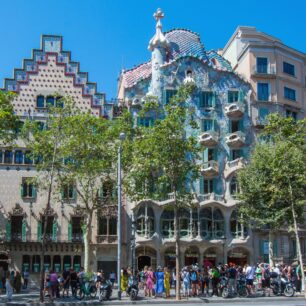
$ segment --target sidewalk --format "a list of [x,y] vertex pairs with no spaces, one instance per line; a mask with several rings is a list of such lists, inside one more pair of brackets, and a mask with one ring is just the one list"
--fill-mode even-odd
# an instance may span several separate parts
[[[201,297],[183,298],[179,301],[175,301],[175,293],[173,289],[171,293],[171,298],[167,299],[163,298],[149,298],[143,296],[142,291],[136,301],[131,301],[129,297],[123,296],[120,302],[117,298],[117,291],[114,290],[110,301],[99,302],[98,298],[94,299],[87,298],[81,301],[71,297],[67,298],[60,298],[54,301],[53,303],[49,301],[48,296],[43,304],[39,302],[39,292],[14,295],[12,302],[8,303],[5,295],[0,295],[0,305],[38,306],[45,305],[53,305],[57,306],[72,305],[123,305],[148,304],[154,305],[163,304],[183,304],[189,302],[197,304],[204,303],[216,303],[214,304],[223,303],[235,304],[244,303],[263,303],[267,301],[271,302],[284,301],[300,301],[304,299],[304,295],[298,294],[291,298],[288,298],[284,296],[260,297],[248,298],[240,298],[238,297],[225,299],[221,297]],[[306,304],[306,298],[305,300],[305,306]]]

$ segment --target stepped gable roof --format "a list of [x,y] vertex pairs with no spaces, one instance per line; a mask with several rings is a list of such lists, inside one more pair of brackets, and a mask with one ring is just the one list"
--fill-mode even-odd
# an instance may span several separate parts
[[[164,64],[165,67],[170,64],[174,61],[180,58],[187,57],[193,57],[198,59],[211,65],[216,69],[221,70],[232,71],[230,63],[226,60],[214,50],[206,52],[205,48],[200,39],[199,34],[186,29],[174,29],[164,33],[165,37],[169,43],[169,46],[167,50],[167,58]],[[125,88],[129,88],[134,86],[137,83],[142,80],[150,78],[152,69],[151,61],[147,62],[139,65],[131,69],[123,71],[122,76],[123,83]]]
[[21,69],[14,69],[13,78],[8,78],[4,79],[4,86],[3,91],[13,91],[19,94],[20,84],[27,84],[29,81],[30,75],[38,73],[39,67],[41,65],[46,65],[48,61],[48,56],[56,56],[56,65],[63,66],[65,67],[65,75],[73,77],[73,82],[74,86],[82,88],[82,95],[85,97],[90,97],[92,102],[92,106],[99,108],[105,103],[105,94],[97,92],[97,88],[96,83],[90,82],[88,80],[88,72],[81,72],[79,62],[71,61],[71,52],[62,50],[63,41],[62,36],[52,35],[41,35],[41,49],[32,49],[32,55],[30,59],[24,59],[23,64]]

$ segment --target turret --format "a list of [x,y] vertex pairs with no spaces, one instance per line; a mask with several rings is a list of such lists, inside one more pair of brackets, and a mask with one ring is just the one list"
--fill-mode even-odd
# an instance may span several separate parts
[[163,65],[166,58],[166,54],[169,43],[168,41],[162,32],[162,28],[161,19],[164,18],[164,14],[159,7],[153,15],[157,22],[156,25],[156,32],[152,39],[150,40],[148,48],[152,53],[151,61],[152,63],[152,77],[150,89],[150,94],[157,96],[161,101],[162,93],[162,75],[160,70],[160,66]]

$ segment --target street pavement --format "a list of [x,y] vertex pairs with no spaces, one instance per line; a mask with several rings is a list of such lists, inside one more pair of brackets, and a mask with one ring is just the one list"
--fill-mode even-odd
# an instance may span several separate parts
[[117,293],[115,289],[110,301],[99,302],[98,298],[94,299],[87,298],[81,301],[78,300],[72,297],[56,299],[52,304],[47,296],[44,304],[39,303],[39,291],[19,294],[14,294],[12,302],[8,303],[5,295],[0,295],[0,305],[13,305],[28,306],[51,305],[55,306],[74,305],[116,305],[163,305],[176,304],[190,306],[188,305],[201,304],[206,304],[211,303],[220,306],[224,305],[228,306],[230,305],[249,306],[255,305],[274,306],[278,305],[283,306],[306,306],[306,299],[300,294],[291,298],[287,298],[283,296],[259,297],[249,298],[232,298],[224,299],[221,297],[211,297],[207,298],[199,296],[199,297],[184,299],[177,301],[175,299],[174,289],[171,293],[172,295],[171,299],[159,298],[152,298],[144,297],[141,291],[136,303],[135,301],[130,301],[129,297],[123,295],[123,296],[120,302],[117,298]]

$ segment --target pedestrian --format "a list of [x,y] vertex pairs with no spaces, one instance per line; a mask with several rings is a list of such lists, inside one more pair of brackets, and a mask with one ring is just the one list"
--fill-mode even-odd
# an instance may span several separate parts
[[165,297],[168,298],[170,297],[170,290],[171,276],[169,272],[167,267],[164,267],[164,283],[165,293]]
[[[201,282],[201,291],[202,295],[206,296],[207,294],[208,296],[209,288],[209,276],[208,267],[204,266],[203,268],[203,272],[202,270],[200,278]],[[206,289],[206,294],[205,292]]]
[[214,295],[218,296],[218,286],[220,278],[220,274],[219,271],[216,266],[213,266],[210,271],[210,275],[212,284],[212,288],[213,290],[212,295]]
[[10,283],[14,291],[15,276],[15,271],[12,270],[10,273]]
[[257,267],[255,271],[256,276],[256,280],[258,284],[258,289],[262,289],[262,280],[264,276],[264,272],[263,263],[259,264],[257,264]]
[[245,276],[246,274],[246,282],[248,294],[249,298],[252,295],[253,291],[252,292],[253,287],[253,283],[255,270],[253,266],[249,265],[248,265],[246,269]]
[[301,271],[301,265],[299,264],[296,268],[296,291],[301,293],[302,286],[301,285],[302,274]]
[[233,263],[230,263],[227,272],[228,278],[228,282],[229,290],[231,294],[235,294],[236,292],[236,286],[237,270],[235,268]]
[[187,298],[189,297],[190,285],[190,275],[189,271],[187,267],[184,267],[182,272],[181,274],[181,278],[183,282],[183,295]]
[[198,280],[198,276],[197,267],[196,266],[192,266],[191,268],[191,272],[190,277],[191,283],[192,295],[194,298],[197,294],[197,287],[199,279]]
[[172,284],[175,289],[176,289],[176,269],[173,269],[172,274]]
[[12,301],[13,291],[13,287],[11,281],[12,277],[11,279],[11,273],[8,271],[7,270],[6,277],[5,287],[6,289],[6,294],[8,302],[11,302]]
[[147,296],[148,295],[147,288],[147,279],[146,275],[148,271],[148,266],[144,266],[143,273],[143,282],[144,296]]
[[51,269],[49,277],[50,283],[50,289],[51,287],[50,294],[50,298],[52,302],[57,296],[58,292],[57,293],[58,287],[58,277],[57,273],[52,270]]
[[21,273],[18,271],[17,270],[15,275],[14,282],[14,287],[15,291],[17,294],[21,292]]
[[28,285],[29,277],[29,273],[28,269],[25,269],[23,273],[23,283],[24,289],[27,289]]
[[66,269],[65,267],[63,274],[62,273],[63,283],[63,297],[65,297],[65,293],[68,298],[69,296],[70,279],[70,273],[69,269]]
[[70,284],[73,297],[74,296],[76,295],[76,291],[78,278],[76,271],[75,271],[72,266],[70,269]]
[[164,288],[164,273],[161,267],[160,266],[157,268],[157,272],[155,274],[156,281],[155,298],[159,296],[162,297],[163,292],[165,291]]
[[153,287],[155,280],[154,274],[152,270],[152,267],[149,267],[147,272],[146,273],[146,285],[148,296],[151,297],[153,296]]
[[121,271],[121,289],[122,293],[127,291],[128,285],[128,279],[129,275],[128,274],[127,269],[123,268]]
[[4,288],[5,284],[5,272],[2,266],[0,266],[0,293],[1,295]]
[[109,279],[112,285],[112,287],[113,287],[116,280],[116,275],[114,271],[111,271],[110,276],[109,274]]

